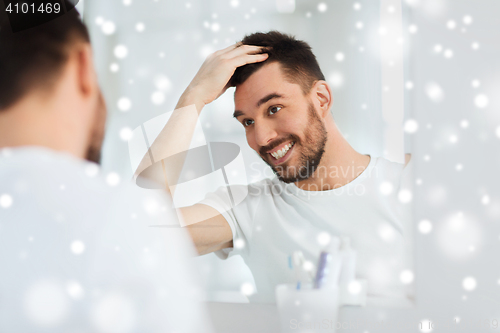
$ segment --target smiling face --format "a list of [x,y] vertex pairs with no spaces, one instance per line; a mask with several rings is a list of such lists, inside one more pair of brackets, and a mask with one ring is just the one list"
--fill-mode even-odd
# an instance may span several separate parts
[[327,134],[324,122],[316,110],[310,94],[305,96],[299,84],[290,82],[283,74],[279,63],[273,62],[265,65],[253,74],[243,83],[237,86],[235,94],[235,117],[245,128],[248,143],[273,170],[279,179],[287,183],[302,181],[311,177],[321,160],[327,139]]

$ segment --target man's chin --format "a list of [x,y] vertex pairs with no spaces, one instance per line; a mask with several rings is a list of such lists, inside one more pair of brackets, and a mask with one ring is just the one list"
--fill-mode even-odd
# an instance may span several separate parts
[[292,167],[290,167],[296,171],[291,171],[289,166],[287,166],[280,170],[276,170],[275,168],[272,168],[275,174],[278,178],[281,181],[285,183],[294,183],[305,180],[309,179],[312,175],[313,174],[308,174],[308,170],[302,169],[297,172],[296,168]]

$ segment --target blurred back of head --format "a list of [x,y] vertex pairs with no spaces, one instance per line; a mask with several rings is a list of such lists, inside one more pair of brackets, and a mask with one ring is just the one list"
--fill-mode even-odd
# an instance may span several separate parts
[[0,1],[0,112],[8,108],[25,96],[30,91],[36,89],[50,90],[57,80],[68,58],[69,51],[74,43],[79,42],[90,43],[89,35],[86,27],[81,21],[77,10],[73,9],[62,15],[46,23],[41,24],[32,28],[13,33],[4,4]]

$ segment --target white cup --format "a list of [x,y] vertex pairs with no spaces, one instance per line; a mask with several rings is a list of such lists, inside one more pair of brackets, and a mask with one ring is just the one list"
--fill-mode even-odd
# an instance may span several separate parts
[[312,289],[309,285],[297,291],[295,284],[281,284],[276,287],[276,295],[277,305],[280,317],[281,328],[281,332],[327,332],[331,333],[336,331],[339,305],[339,292],[337,287],[330,287],[322,289]]

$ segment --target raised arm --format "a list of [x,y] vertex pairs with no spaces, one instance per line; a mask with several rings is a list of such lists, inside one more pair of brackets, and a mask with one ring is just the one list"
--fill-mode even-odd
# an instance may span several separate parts
[[[183,158],[178,159],[174,162],[164,163],[165,159],[179,153],[186,152],[189,148],[198,119],[205,105],[209,104],[225,92],[229,86],[228,83],[236,68],[246,64],[264,61],[268,56],[263,47],[235,44],[212,54],[207,58],[194,78],[181,96],[176,107],[167,123],[143,158],[134,174],[134,178],[143,177],[160,184],[172,197],[175,191],[175,185],[185,162]],[[184,225],[188,228],[199,254],[209,253],[224,248],[232,246],[232,234],[229,225],[223,216],[211,207],[199,204],[180,209]],[[161,172],[156,172],[160,169],[147,168],[157,161],[161,161],[162,165]]]

